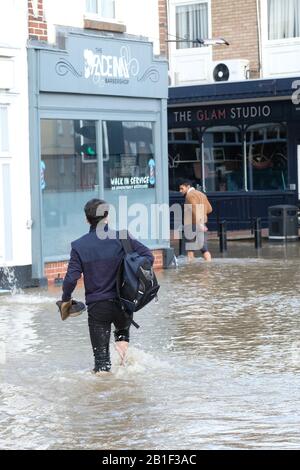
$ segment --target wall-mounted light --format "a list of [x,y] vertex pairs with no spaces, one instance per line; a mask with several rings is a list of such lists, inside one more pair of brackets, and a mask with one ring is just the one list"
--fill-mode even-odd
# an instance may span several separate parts
[[225,45],[229,46],[230,45],[228,41],[223,38],[207,39],[192,39],[194,40],[186,39],[179,38],[174,40],[169,40],[166,42],[187,43],[192,43],[197,44],[200,46],[220,45]]

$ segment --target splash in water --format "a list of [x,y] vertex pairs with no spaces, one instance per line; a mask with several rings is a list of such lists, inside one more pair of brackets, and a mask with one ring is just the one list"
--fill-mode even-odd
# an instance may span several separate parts
[[3,275],[4,279],[5,289],[7,289],[10,291],[11,295],[14,295],[23,293],[23,290],[17,286],[18,281],[17,280],[14,267],[10,267],[4,265],[2,269],[3,269]]

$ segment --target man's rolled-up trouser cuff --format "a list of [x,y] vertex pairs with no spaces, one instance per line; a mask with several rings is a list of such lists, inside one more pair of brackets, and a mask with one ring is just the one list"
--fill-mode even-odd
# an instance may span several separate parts
[[116,330],[114,333],[114,337],[116,342],[120,341],[124,341],[129,342],[129,327],[119,330]]

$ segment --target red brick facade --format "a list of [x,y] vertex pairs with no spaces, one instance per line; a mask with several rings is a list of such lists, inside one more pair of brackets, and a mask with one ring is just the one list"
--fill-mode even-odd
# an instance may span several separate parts
[[[231,1],[223,0],[211,0],[212,38],[223,37],[230,43],[230,46],[213,46],[213,60],[218,61],[234,59],[246,59],[250,61],[250,78],[259,78],[260,66],[260,59],[258,34],[257,5],[256,0],[235,0]],[[166,0],[158,0],[159,6],[159,16],[160,48],[161,54],[168,57],[168,22],[167,17],[168,13]]]
[[[55,279],[61,277],[59,278],[64,278],[67,269],[68,263],[68,261],[63,261],[61,262],[56,262],[46,263],[45,266],[45,276],[48,280],[48,284],[53,284]],[[163,254],[162,250],[153,250],[152,252],[155,258],[154,265],[154,269],[158,269],[163,267]]]
[[168,19],[167,4],[166,0],[158,0],[159,16],[159,28],[160,50],[160,54],[163,56],[168,57],[168,41],[167,43],[168,37]]
[[213,51],[213,60],[245,59],[250,60],[250,78],[259,78],[259,56],[258,33],[257,11],[256,0],[237,0],[233,1],[221,0],[212,0],[212,37],[224,37],[230,44],[230,46],[214,46]]
[[37,6],[38,8],[36,13],[34,6],[35,2],[32,0],[28,0],[28,26],[29,38],[36,39],[42,41],[47,41],[48,38],[47,33],[47,23],[45,20],[44,15],[43,4],[43,0],[37,0]]

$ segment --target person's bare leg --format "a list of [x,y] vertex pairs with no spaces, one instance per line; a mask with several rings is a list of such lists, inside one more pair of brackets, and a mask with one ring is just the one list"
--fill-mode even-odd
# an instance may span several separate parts
[[212,259],[211,255],[209,251],[207,251],[203,253],[203,257],[205,261],[210,262]]
[[119,341],[115,342],[115,348],[119,355],[121,359],[121,365],[124,365],[128,348],[129,343],[126,341]]

